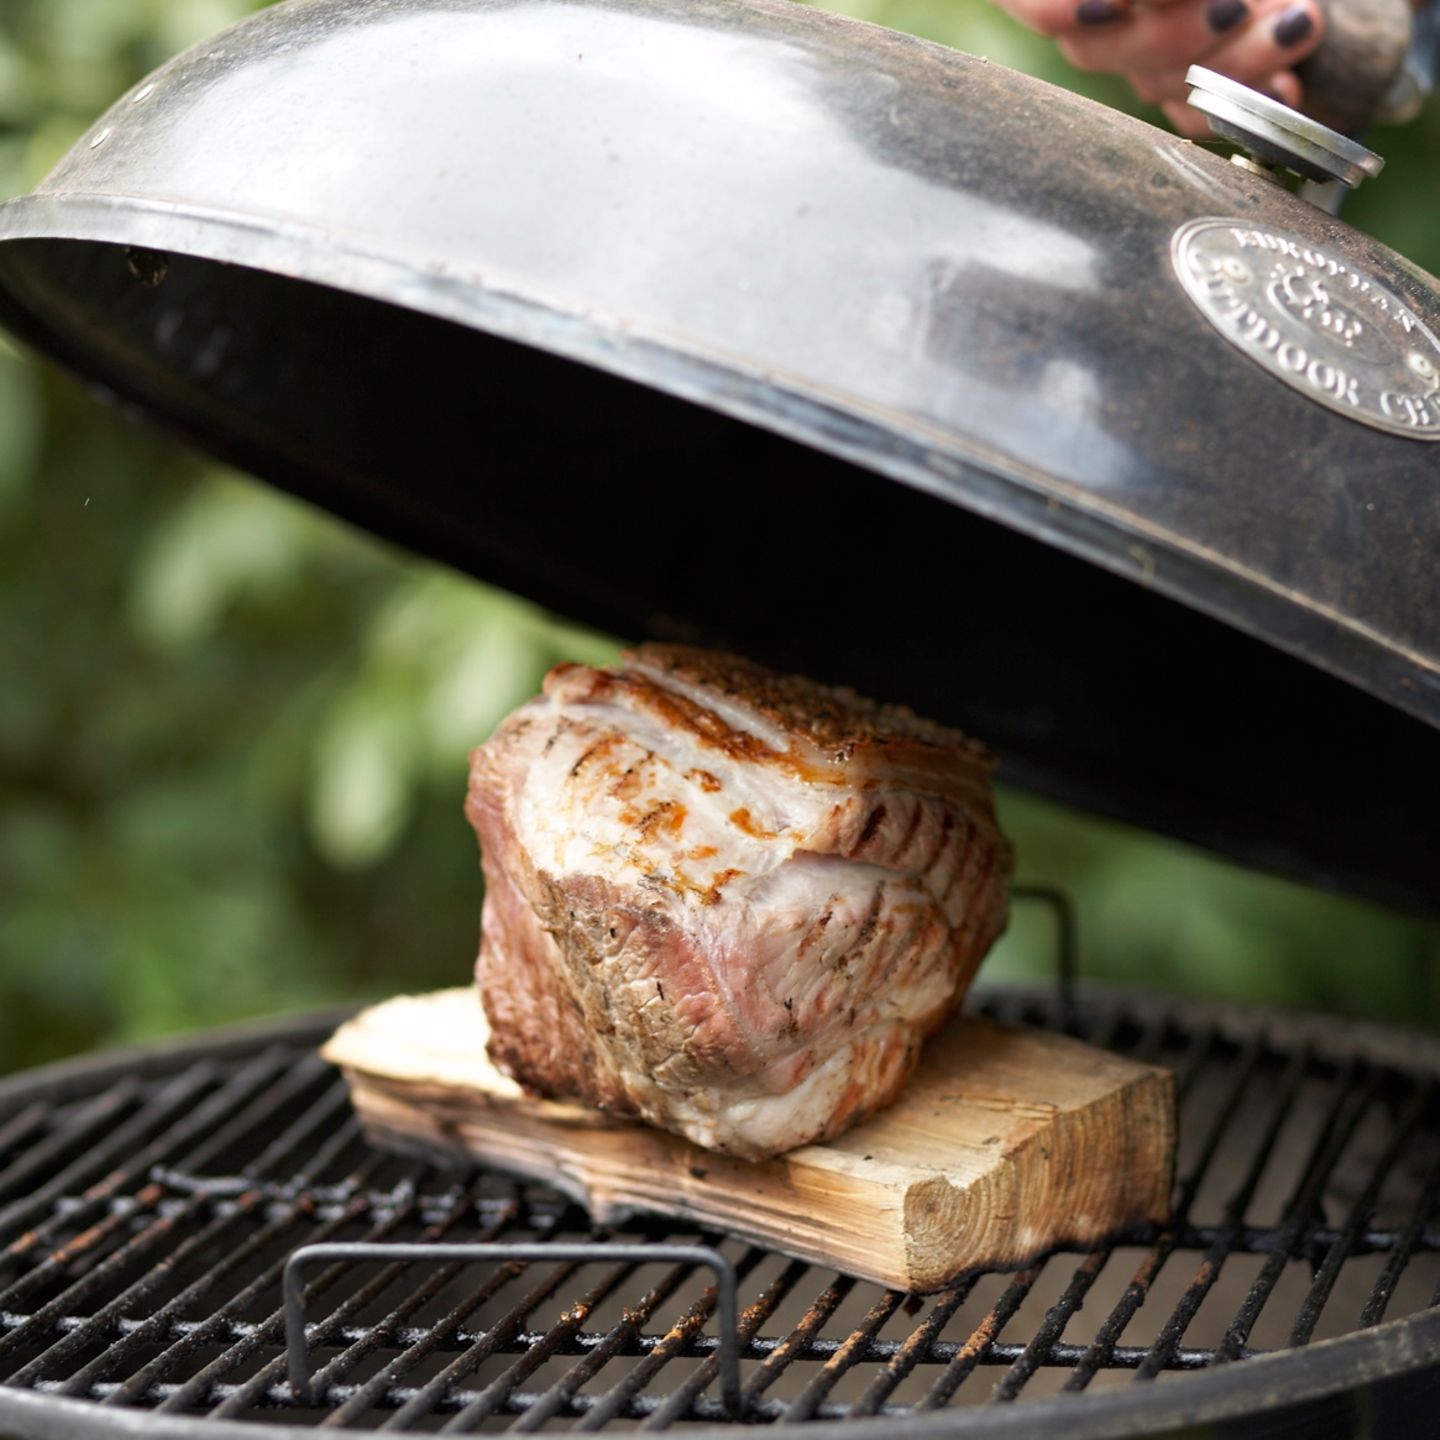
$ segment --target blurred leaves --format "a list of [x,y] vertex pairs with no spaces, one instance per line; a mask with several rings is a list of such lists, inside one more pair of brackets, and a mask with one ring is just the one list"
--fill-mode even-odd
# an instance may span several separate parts
[[463,977],[472,957],[480,893],[474,841],[460,814],[468,752],[501,714],[535,689],[545,668],[571,649],[532,607],[448,574],[413,565],[299,504],[224,474],[201,474],[157,437],[24,370],[39,399],[42,444],[0,540],[0,953],[0,1056],[8,1066],[79,1045]]
[[35,470],[42,440],[38,400],[38,384],[34,369],[12,349],[0,341],[0,526],[4,525],[9,514],[22,500],[30,477]]
[[593,657],[607,663],[619,651],[615,644],[586,637],[564,638],[543,614],[528,604],[448,574],[422,570],[396,585],[374,615],[358,665],[338,686],[319,721],[312,751],[312,780],[308,787],[309,815],[315,841],[329,862],[346,868],[370,865],[389,851],[408,819],[418,792],[427,784],[454,782],[454,795],[463,795],[464,779],[456,764],[522,699],[537,692],[545,671],[560,660]]
[[129,609],[131,624],[139,638],[159,650],[181,653],[213,638],[231,611],[249,604],[270,611],[295,600],[295,592],[308,568],[342,552],[346,534],[305,511],[278,513],[273,498],[254,485],[222,474],[203,477],[160,523],[137,555]]
[[260,7],[254,0],[0,0],[0,187],[6,195],[34,187],[95,117],[141,76],[183,48]]
[[[468,752],[559,658],[608,660],[614,643],[549,619],[530,605],[396,553],[291,500],[179,453],[165,438],[104,410],[0,343],[0,1070],[105,1042],[462,980],[473,956],[481,891],[474,842],[461,813]],[[1078,898],[1085,970],[1133,983],[1327,1005],[1358,1013],[1433,1018],[1440,961],[1433,928],[1266,879],[1013,793],[1002,798],[1025,878],[1061,884]],[[107,104],[170,54],[256,8],[244,0],[0,0],[0,192],[28,190]],[[1131,106],[1118,85],[1070,75],[1055,50],[978,0],[835,0],[834,8],[899,26]],[[1439,241],[1431,216],[1438,111],[1421,126],[1380,140],[1392,164],[1384,184],[1368,186],[1352,215],[1435,271]],[[1044,911],[1022,904],[991,971],[1044,975],[1054,943]]]
[[[1251,1003],[1295,1004],[1425,1024],[1440,1020],[1440,927],[1390,913],[1367,903],[1252,872],[1132,829],[1080,816],[1026,794],[1001,788],[1000,816],[1019,853],[1018,882],[1061,888],[1077,902],[1083,973],[1149,989],[1211,995]],[[1021,901],[1015,908],[1012,927],[988,964],[988,972],[1040,979],[1055,975],[1056,938],[1052,918],[1041,904]]]
[[[463,783],[462,759],[523,698],[535,692],[549,666],[564,658],[613,659],[617,646],[574,629],[560,629],[535,606],[432,567],[398,568],[352,588],[366,619],[353,658],[343,664],[321,662],[309,683],[287,703],[297,713],[278,723],[295,760],[276,754],[277,741],[263,745],[251,793],[282,797],[269,775],[302,793],[310,836],[325,861],[344,870],[374,865],[394,848],[430,783]],[[314,511],[282,501],[246,480],[210,473],[164,517],[137,557],[129,613],[136,636],[156,650],[177,657],[224,638],[233,617],[268,615],[276,624],[304,609],[306,587],[314,573],[370,578],[378,548]]]

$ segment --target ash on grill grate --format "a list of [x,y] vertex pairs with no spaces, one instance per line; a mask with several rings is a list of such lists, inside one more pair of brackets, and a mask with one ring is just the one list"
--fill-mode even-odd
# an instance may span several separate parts
[[[750,1421],[798,1421],[1006,1404],[1045,1395],[1128,1386],[1351,1332],[1434,1305],[1440,1274],[1440,1109],[1433,1049],[1348,1054],[1342,1031],[1174,1012],[1090,999],[1074,1010],[1074,1028],[1087,1039],[1175,1066],[1181,1085],[1182,1140],[1175,1225],[1089,1254],[1056,1253],[1019,1275],[980,1274],[920,1301],[714,1236],[652,1223],[601,1233],[555,1193],[490,1174],[451,1175],[370,1152],[359,1135],[339,1079],[310,1054],[317,1032],[215,1054],[154,1060],[145,1074],[107,1076],[89,1090],[37,1086],[0,1123],[0,1377],[7,1387],[169,1414],[405,1430],[664,1428],[679,1421],[725,1421],[712,1277],[687,1262],[332,1263],[310,1271],[305,1303],[316,1403],[304,1408],[288,1386],[281,1284],[286,1257],[312,1242],[700,1243],[717,1247],[739,1275],[743,1416]],[[1054,1023],[1061,1006],[1016,997],[991,1003],[1005,1018]]]

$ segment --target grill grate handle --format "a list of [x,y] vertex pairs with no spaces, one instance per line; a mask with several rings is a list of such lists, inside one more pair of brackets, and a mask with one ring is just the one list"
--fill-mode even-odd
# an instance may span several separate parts
[[1038,902],[1051,910],[1055,921],[1055,976],[1058,1029],[1069,1030],[1074,1028],[1076,1017],[1076,986],[1078,974],[1078,920],[1074,904],[1067,892],[1057,887],[1041,885],[1011,885],[1011,902]]
[[298,1247],[287,1260],[282,1283],[289,1380],[297,1402],[307,1405],[317,1404],[312,1393],[310,1355],[305,1323],[303,1274],[311,1268],[338,1263],[398,1263],[510,1262],[548,1260],[593,1263],[658,1263],[685,1264],[708,1269],[715,1274],[719,1328],[718,1361],[724,1407],[730,1419],[739,1419],[741,1411],[737,1285],[735,1269],[719,1251],[703,1246],[579,1242],[465,1243],[388,1243],[332,1242]]

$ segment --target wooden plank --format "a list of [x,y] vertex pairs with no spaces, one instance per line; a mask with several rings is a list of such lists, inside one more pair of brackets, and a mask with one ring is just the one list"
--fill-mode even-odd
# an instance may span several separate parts
[[1132,1226],[1168,1219],[1175,1141],[1173,1078],[1162,1068],[1128,1060],[1062,1036],[961,1014],[929,1042],[916,1075],[897,1105],[836,1139],[756,1164],[714,1154],[671,1134],[572,1104],[529,1098],[485,1057],[486,1021],[476,993],[470,989],[388,1000],[343,1025],[322,1053],[344,1070],[366,1129],[382,1145],[485,1162],[556,1186],[584,1203],[603,1224],[643,1210],[717,1227],[785,1253],[900,1289],[933,1291],[971,1268],[1017,1268],[1056,1246],[1087,1246]]

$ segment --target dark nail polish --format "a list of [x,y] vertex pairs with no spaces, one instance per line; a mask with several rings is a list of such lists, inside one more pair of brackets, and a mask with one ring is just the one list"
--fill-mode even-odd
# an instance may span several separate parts
[[1272,33],[1275,43],[1283,48],[1297,45],[1312,33],[1314,26],[1313,19],[1307,7],[1296,5],[1285,11],[1276,23]]
[[1111,0],[1081,0],[1075,11],[1075,18],[1082,25],[1100,25],[1110,23],[1121,18],[1125,11]]
[[1232,29],[1249,15],[1249,7],[1244,0],[1212,0],[1206,11],[1206,19],[1211,30],[1216,33],[1222,33]]

